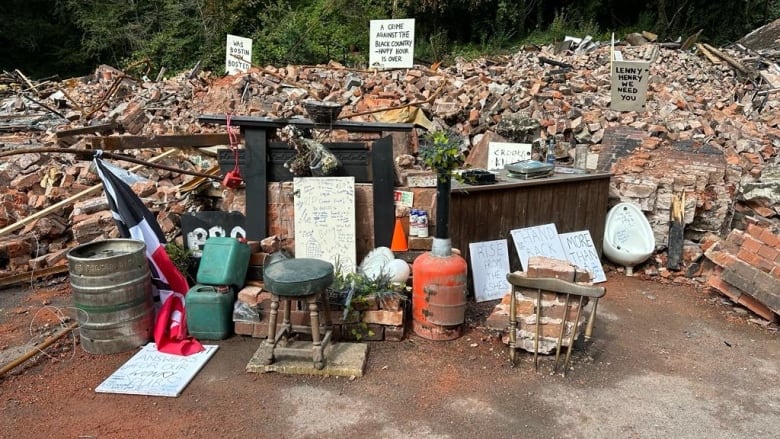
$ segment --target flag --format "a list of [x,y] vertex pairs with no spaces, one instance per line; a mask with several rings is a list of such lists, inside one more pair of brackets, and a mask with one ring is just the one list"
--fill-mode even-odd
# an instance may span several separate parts
[[162,352],[179,355],[190,355],[204,350],[203,346],[196,340],[188,335],[186,326],[184,297],[189,289],[187,281],[171,260],[165,249],[165,237],[155,217],[146,207],[130,186],[112,172],[102,161],[98,152],[93,160],[101,179],[112,215],[123,238],[130,238],[146,242],[146,255],[152,275],[153,294],[160,297],[161,305],[154,324],[153,336],[158,350]]

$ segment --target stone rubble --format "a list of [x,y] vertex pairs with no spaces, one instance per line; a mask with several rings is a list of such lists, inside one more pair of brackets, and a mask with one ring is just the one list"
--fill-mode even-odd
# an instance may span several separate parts
[[[423,67],[379,72],[351,69],[334,62],[320,66],[254,67],[247,73],[219,77],[204,71],[156,80],[100,65],[92,76],[32,85],[6,73],[0,88],[0,153],[17,149],[57,146],[84,150],[94,136],[185,134],[224,132],[224,127],[199,124],[198,115],[225,114],[281,118],[306,117],[302,102],[308,99],[336,101],[344,105],[340,118],[358,121],[430,122],[432,127],[452,130],[464,137],[470,165],[479,167],[488,141],[530,142],[556,137],[558,164],[572,164],[575,146],[588,146],[588,168],[612,172],[611,201],[631,201],[640,205],[654,228],[657,250],[654,263],[644,271],[670,281],[696,281],[709,275],[702,243],[709,236],[727,236],[731,230],[746,230],[749,224],[777,235],[780,227],[780,92],[776,92],[777,51],[743,47],[719,49],[744,65],[748,76],[726,62],[715,64],[696,50],[679,50],[637,39],[640,46],[620,46],[625,60],[651,60],[646,112],[617,112],[610,109],[610,47],[589,42],[588,50],[556,50],[552,47],[525,49],[511,55],[471,60],[458,59],[452,66],[434,69]],[[18,232],[0,238],[0,276],[64,262],[63,251],[78,244],[117,234],[99,193],[31,223]],[[0,160],[0,185],[6,188],[0,196],[0,227],[5,227],[99,182],[88,163],[70,154],[27,153]],[[177,189],[194,178],[153,168],[138,172],[152,181],[136,188],[155,213],[169,238],[178,235],[178,213],[202,209],[203,199]],[[679,192],[686,193],[684,271],[671,273],[664,267],[672,197]],[[185,149],[179,156],[159,163],[203,172],[215,164],[212,156]],[[146,160],[155,155],[150,149],[126,151]],[[63,132],[91,126],[96,131],[70,136]],[[377,111],[411,104],[407,111]],[[780,286],[779,275],[772,274],[776,286]],[[48,260],[42,256],[61,254]]]

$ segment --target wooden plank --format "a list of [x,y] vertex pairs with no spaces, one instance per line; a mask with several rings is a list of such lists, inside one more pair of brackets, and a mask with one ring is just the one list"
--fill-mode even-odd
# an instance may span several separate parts
[[91,126],[69,129],[57,131],[54,136],[58,139],[86,134],[103,133],[113,131],[118,125],[112,122],[112,123],[103,124]]
[[108,151],[117,150],[171,147],[176,148],[191,147],[195,148],[229,144],[229,139],[227,133],[209,133],[207,134],[173,135],[141,136],[123,136],[97,137],[88,139],[93,146],[96,144],[101,148]]
[[749,71],[746,67],[736,60],[725,54],[725,53],[706,43],[703,43],[703,46],[713,54],[717,56],[722,59],[731,66],[740,72],[747,75]]
[[699,51],[712,63],[716,65],[722,64],[721,63],[720,59],[715,56],[707,49],[700,43],[697,43],[696,46]]
[[670,228],[668,241],[667,260],[667,268],[673,270],[679,270],[681,265],[684,236],[684,215],[685,195],[684,191],[673,195],[671,206],[670,221]]
[[[410,123],[373,123],[350,121],[337,121],[331,124],[319,124],[307,119],[272,119],[260,117],[246,116],[233,116],[231,119],[231,125],[245,127],[249,127],[271,129],[281,128],[287,125],[293,125],[302,129],[310,129],[314,128],[340,130],[345,130],[353,132],[373,132],[396,131],[410,131],[414,128],[414,124]],[[202,123],[226,124],[226,119],[225,115],[202,115],[197,119]]]
[[37,269],[31,272],[25,272],[11,275],[0,278],[0,289],[19,284],[23,282],[29,282],[32,280],[37,280],[44,277],[52,275],[56,275],[68,272],[68,265],[59,265],[61,266],[48,267],[41,269]]

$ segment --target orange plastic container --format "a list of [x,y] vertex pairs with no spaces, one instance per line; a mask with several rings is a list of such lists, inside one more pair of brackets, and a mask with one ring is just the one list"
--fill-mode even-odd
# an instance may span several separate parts
[[413,293],[412,297],[413,331],[421,337],[432,340],[452,340],[460,337],[465,317],[467,286],[467,262],[461,256],[454,254],[447,256],[437,256],[431,252],[426,252],[415,259],[412,270],[413,276]]

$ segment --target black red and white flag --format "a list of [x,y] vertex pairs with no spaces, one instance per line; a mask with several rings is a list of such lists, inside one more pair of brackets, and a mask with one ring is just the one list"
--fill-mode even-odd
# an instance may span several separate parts
[[184,298],[189,288],[186,279],[171,260],[165,249],[165,237],[155,217],[126,183],[112,172],[102,161],[98,152],[93,160],[102,181],[111,211],[122,237],[145,241],[147,257],[152,275],[153,294],[159,297],[161,305],[155,321],[153,335],[158,351],[180,355],[189,355],[205,350],[199,341],[188,335],[186,324]]

